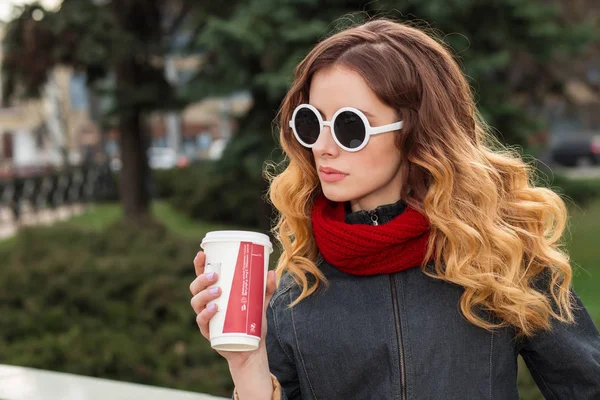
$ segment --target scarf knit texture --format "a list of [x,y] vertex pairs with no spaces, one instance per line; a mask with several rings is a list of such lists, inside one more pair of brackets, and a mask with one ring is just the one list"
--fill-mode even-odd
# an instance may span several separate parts
[[424,259],[429,238],[430,228],[428,219],[418,211],[408,206],[403,212],[387,223],[375,226],[364,224],[349,224],[345,222],[345,203],[331,202],[321,195],[315,199],[311,217],[313,231],[318,248],[324,260],[336,268],[348,274],[366,276],[366,275],[389,274],[411,268],[420,266]]

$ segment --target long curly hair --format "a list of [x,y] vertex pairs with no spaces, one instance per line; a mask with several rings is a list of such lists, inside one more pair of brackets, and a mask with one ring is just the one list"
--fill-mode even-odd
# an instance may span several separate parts
[[[289,273],[302,289],[301,295],[289,306],[294,306],[328,282],[317,266],[318,251],[311,227],[311,211],[314,200],[321,191],[313,154],[297,142],[288,123],[297,104],[308,102],[311,77],[319,70],[335,65],[346,67],[360,74],[377,96],[396,111],[404,122],[403,129],[396,133],[395,142],[404,161],[400,167],[404,182],[401,199],[424,214],[430,220],[431,232],[426,259],[434,258],[435,272],[427,270],[425,261],[421,267],[429,276],[462,286],[464,290],[460,303],[462,313],[471,323],[489,330],[505,326],[515,327],[519,336],[530,336],[537,330],[551,328],[551,318],[573,323],[571,283],[572,275],[568,254],[562,249],[562,238],[567,219],[567,209],[562,199],[548,188],[534,187],[534,170],[515,151],[500,145],[478,114],[468,82],[447,46],[422,30],[386,19],[377,19],[336,33],[317,44],[295,69],[293,82],[278,111],[280,142],[285,155],[284,168],[280,173],[265,171],[270,183],[269,197],[279,214],[273,233],[283,248],[276,271],[278,282],[285,272]],[[535,283],[542,274],[549,277],[549,290],[536,290]],[[480,310],[492,312],[496,318],[490,319],[481,317]]]

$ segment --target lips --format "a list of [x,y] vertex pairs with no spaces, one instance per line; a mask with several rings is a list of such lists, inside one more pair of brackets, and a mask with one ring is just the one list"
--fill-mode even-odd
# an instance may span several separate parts
[[347,174],[329,167],[320,167],[319,170],[319,174],[323,182],[337,182],[343,180],[347,175]]
[[335,169],[328,167],[321,166],[319,169],[320,172],[327,174],[337,174],[348,175],[344,173]]

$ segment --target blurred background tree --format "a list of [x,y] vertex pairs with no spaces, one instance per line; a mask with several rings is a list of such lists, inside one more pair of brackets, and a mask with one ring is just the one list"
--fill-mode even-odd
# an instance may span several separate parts
[[[164,72],[164,56],[168,49],[168,33],[177,29],[177,24],[163,29],[162,4],[161,0],[135,0],[93,1],[65,0],[57,12],[49,12],[37,4],[27,5],[20,15],[9,23],[5,42],[5,59],[3,65],[4,99],[23,99],[40,97],[50,72],[57,65],[67,65],[86,73],[88,86],[99,94],[112,97],[114,106],[104,115],[106,123],[114,123],[119,130],[119,144],[123,166],[120,175],[120,197],[125,217],[131,222],[140,223],[148,218],[149,194],[149,176],[145,117],[148,112],[158,109],[180,108],[186,103],[179,98],[166,80]],[[107,77],[111,77],[114,83],[111,88],[102,85]]]

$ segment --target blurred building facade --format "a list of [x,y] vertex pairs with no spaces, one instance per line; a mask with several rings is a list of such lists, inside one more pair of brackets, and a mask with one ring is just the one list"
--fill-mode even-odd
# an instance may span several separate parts
[[[102,133],[99,121],[101,114],[112,106],[110,100],[94,98],[87,88],[85,74],[60,65],[51,72],[42,99],[14,102],[8,107],[0,107],[0,175],[29,174],[44,169],[61,167],[67,164],[74,165],[84,162],[99,162],[106,158],[119,158],[118,141],[118,130],[114,128]],[[155,112],[150,114],[148,120],[150,147],[169,148],[189,159],[218,158],[223,147],[236,128],[234,119],[244,114],[251,106],[252,102],[248,93],[237,93],[225,98],[212,98],[191,104],[178,112]],[[168,81],[175,86],[184,85],[194,76],[201,64],[201,54],[183,55],[174,54],[166,57],[164,61]],[[0,44],[4,39],[5,24],[0,22]],[[0,45],[0,64],[2,61],[2,46]]]
[[[79,163],[83,157],[82,148],[98,145],[98,130],[89,117],[87,105],[87,96],[84,77],[65,67],[57,67],[51,73],[42,98],[34,100],[22,100],[0,108],[0,174],[6,175],[32,172],[40,169],[60,167],[66,163]],[[4,41],[5,23],[0,23],[0,44]],[[0,46],[0,63],[4,55]]]

